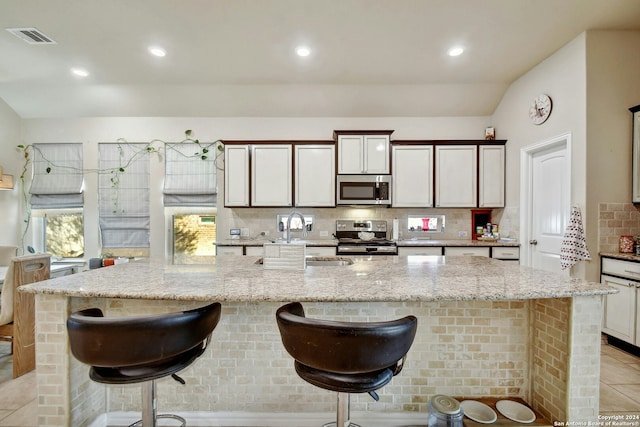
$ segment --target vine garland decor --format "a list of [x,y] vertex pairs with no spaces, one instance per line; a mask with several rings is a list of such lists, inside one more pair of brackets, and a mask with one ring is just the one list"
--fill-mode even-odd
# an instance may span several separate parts
[[[131,156],[116,167],[104,169],[83,169],[56,164],[46,157],[32,144],[25,145],[21,144],[16,147],[22,154],[24,161],[22,170],[19,178],[22,184],[22,196],[26,208],[23,233],[21,239],[23,248],[26,234],[31,222],[31,209],[25,182],[33,152],[37,150],[46,163],[45,173],[50,174],[56,167],[84,173],[111,174],[110,180],[112,187],[117,188],[120,181],[120,175],[126,172],[127,168],[139,157],[145,154],[152,153],[162,154],[162,149],[173,150],[188,158],[199,158],[204,161],[210,158],[212,151],[215,153],[214,162],[216,169],[223,170],[225,165],[218,162],[224,162],[223,154],[224,148],[222,140],[204,143],[193,137],[193,130],[186,130],[184,139],[177,143],[169,143],[159,139],[155,139],[146,144],[142,150],[134,151]],[[200,149],[191,155],[186,155],[174,148],[185,143],[195,143]],[[122,154],[122,146],[132,146],[126,139],[120,138],[116,141]],[[115,208],[117,211],[118,200],[114,200]]]

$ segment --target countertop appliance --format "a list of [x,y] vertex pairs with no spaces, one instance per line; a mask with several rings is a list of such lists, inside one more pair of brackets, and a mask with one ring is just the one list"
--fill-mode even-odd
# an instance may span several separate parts
[[337,205],[376,205],[389,206],[391,203],[391,175],[337,175]]
[[386,220],[336,220],[336,231],[335,235],[338,240],[337,250],[337,254],[364,255],[398,255],[397,243],[387,238],[387,229],[388,225]]

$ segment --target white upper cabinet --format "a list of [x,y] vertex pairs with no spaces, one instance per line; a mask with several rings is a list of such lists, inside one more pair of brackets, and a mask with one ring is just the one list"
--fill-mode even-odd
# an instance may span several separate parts
[[436,207],[477,207],[477,159],[478,145],[442,145],[435,147],[435,203]]
[[338,174],[389,174],[390,169],[389,165],[390,153],[390,135],[369,135],[365,134],[359,135],[346,134],[342,135],[338,134]]
[[335,145],[295,145],[295,205],[299,207],[335,207]]
[[249,160],[249,145],[225,145],[224,152],[225,152],[224,187],[224,196],[225,206],[234,207],[246,207],[250,205],[249,196],[249,185],[250,181]]
[[433,207],[433,151],[434,147],[430,145],[394,145],[392,148],[393,179],[392,180],[392,207]]
[[293,174],[292,167],[292,144],[264,144],[264,145],[251,145],[251,206],[292,206],[292,178]]
[[481,145],[479,148],[479,177],[478,206],[487,208],[500,207],[504,207],[505,203],[505,145]]

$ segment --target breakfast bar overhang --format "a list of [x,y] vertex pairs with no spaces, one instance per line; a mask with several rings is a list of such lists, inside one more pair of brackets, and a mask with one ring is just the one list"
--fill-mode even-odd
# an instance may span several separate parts
[[292,361],[283,348],[274,318],[277,307],[289,301],[302,301],[310,316],[353,321],[386,320],[412,314],[418,317],[418,332],[402,373],[380,391],[380,401],[374,402],[367,394],[352,396],[352,412],[389,420],[408,419],[426,424],[428,398],[435,394],[474,397],[518,397],[550,421],[597,421],[598,407],[601,311],[604,295],[617,292],[608,286],[482,257],[379,256],[374,259],[356,259],[352,265],[309,267],[301,271],[267,270],[257,263],[258,257],[223,257],[208,265],[174,265],[155,260],[141,260],[58,278],[23,287],[21,291],[36,294],[36,341],[39,426],[94,426],[112,424],[117,417],[135,417],[140,409],[138,386],[106,386],[89,381],[88,368],[70,355],[65,323],[71,311],[98,306],[109,316],[177,311],[216,301],[223,304],[223,315],[205,355],[180,374],[187,382],[183,386],[170,379],[158,382],[158,410],[183,414],[198,425],[313,425],[317,413],[329,420],[335,408],[335,395],[308,385],[296,376]]

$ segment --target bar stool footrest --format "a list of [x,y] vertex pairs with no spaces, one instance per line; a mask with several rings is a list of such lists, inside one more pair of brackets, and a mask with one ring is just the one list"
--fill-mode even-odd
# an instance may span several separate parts
[[[186,427],[186,421],[184,418],[177,415],[171,414],[161,414],[156,416],[156,419],[173,419],[182,423],[178,426],[175,427]],[[142,420],[139,420],[134,423],[128,426],[129,427],[142,427]]]

